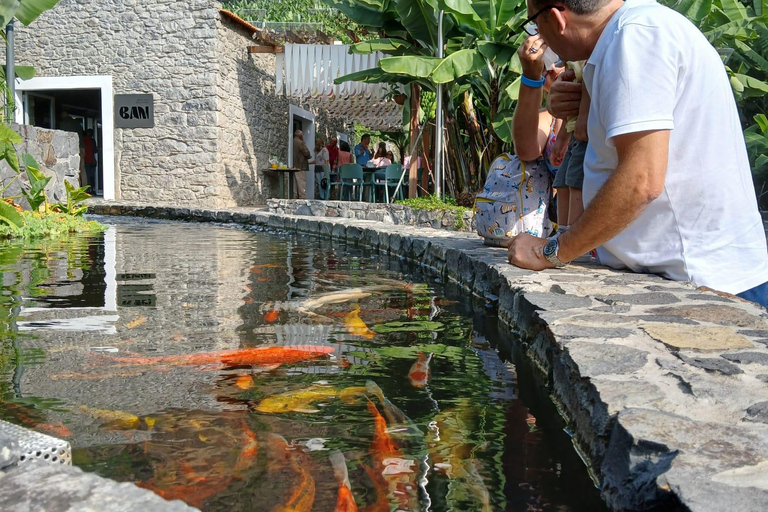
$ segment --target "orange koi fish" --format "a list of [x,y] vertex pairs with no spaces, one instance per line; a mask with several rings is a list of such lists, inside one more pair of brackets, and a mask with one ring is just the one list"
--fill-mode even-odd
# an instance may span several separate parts
[[271,323],[276,321],[279,317],[279,310],[275,309],[268,311],[264,316],[265,321]]
[[272,512],[309,512],[312,508],[315,498],[315,481],[301,460],[298,453],[290,448],[286,440],[278,434],[268,434],[268,447],[270,455],[278,467],[289,467],[298,477],[298,481],[290,493],[286,493],[287,499],[274,508]]
[[374,403],[368,400],[367,405],[369,411],[372,415],[374,419],[374,428],[373,441],[371,447],[371,454],[378,467],[386,459],[394,457],[401,457],[402,455],[388,432],[386,421],[380,413]]
[[305,345],[297,345],[288,347],[276,346],[229,350],[215,352],[153,357],[125,357],[103,356],[110,360],[125,364],[146,365],[164,364],[173,365],[212,365],[235,366],[285,364],[296,363],[334,352],[334,347]]
[[374,473],[381,473],[373,483],[380,485],[384,481],[388,490],[388,495],[395,503],[399,510],[418,510],[417,485],[415,481],[416,474],[413,468],[417,462],[404,457],[389,433],[386,421],[373,403],[369,399],[368,408],[374,418],[374,429],[373,440],[370,450],[374,465]]
[[243,434],[242,438],[243,442],[243,448],[239,455],[234,467],[235,471],[239,472],[250,467],[255,460],[257,455],[258,445],[257,438],[254,432],[249,429],[245,421],[242,421],[242,430]]
[[253,388],[255,385],[252,375],[240,375],[236,378],[235,382],[235,386],[243,390],[247,390]]
[[422,388],[426,386],[430,378],[430,371],[429,364],[432,357],[431,353],[425,356],[423,353],[419,352],[417,360],[411,367],[408,374],[408,378],[412,386],[419,388]]
[[390,512],[391,509],[389,500],[387,496],[387,483],[381,474],[376,472],[367,465],[361,464],[362,467],[368,475],[374,487],[374,491],[376,498],[375,502],[370,504],[362,510],[364,512]]
[[351,487],[349,480],[345,457],[341,452],[337,450],[332,453],[329,457],[336,477],[339,484],[339,488],[336,505],[333,512],[357,512],[358,508],[352,494]]
[[70,437],[72,434],[70,430],[62,423],[57,421],[53,423],[44,423],[36,425],[35,428],[37,430],[56,437]]

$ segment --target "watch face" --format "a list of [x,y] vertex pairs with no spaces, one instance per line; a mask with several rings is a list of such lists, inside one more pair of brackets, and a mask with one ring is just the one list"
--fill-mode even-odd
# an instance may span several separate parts
[[558,245],[557,241],[554,239],[550,239],[543,249],[543,253],[545,257],[549,257],[555,255]]

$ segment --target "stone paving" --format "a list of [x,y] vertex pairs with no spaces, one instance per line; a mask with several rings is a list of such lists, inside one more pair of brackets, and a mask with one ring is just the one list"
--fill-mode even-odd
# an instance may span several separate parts
[[254,208],[203,209],[92,201],[92,213],[260,225],[355,241],[376,250],[404,256],[436,271],[477,296],[498,305],[499,318],[520,334],[529,356],[548,377],[552,398],[571,427],[574,445],[588,463],[607,503],[616,510],[665,510],[678,504],[693,512],[712,512],[736,509],[742,512],[768,510],[768,312],[736,297],[653,276],[612,271],[592,264],[573,264],[562,269],[535,273],[508,265],[505,250],[484,246],[475,234],[352,219],[277,214]]

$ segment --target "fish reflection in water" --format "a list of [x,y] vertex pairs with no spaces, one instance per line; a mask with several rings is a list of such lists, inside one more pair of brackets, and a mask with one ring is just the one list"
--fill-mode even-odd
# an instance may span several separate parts
[[436,469],[444,472],[453,483],[446,498],[450,502],[453,498],[452,494],[472,496],[480,503],[482,512],[488,512],[492,511],[490,495],[486,485],[477,468],[479,461],[474,458],[473,453],[476,447],[470,440],[473,424],[478,416],[478,412],[468,399],[459,402],[457,406],[439,413],[432,424],[434,436],[428,444],[430,454]]
[[268,434],[268,450],[272,463],[270,469],[271,473],[280,472],[287,472],[291,474],[289,481],[293,482],[292,487],[285,492],[283,500],[271,512],[307,512],[311,510],[315,499],[315,481],[309,470],[302,454],[297,448],[289,446],[285,438],[277,434]]
[[[127,446],[129,456],[147,465],[152,477],[135,482],[138,486],[148,489],[168,500],[179,499],[193,506],[201,507],[205,501],[227,489],[234,480],[243,478],[257,457],[258,443],[256,435],[248,426],[242,413],[193,411],[181,410],[145,417],[137,417],[139,428],[151,430],[151,439],[141,443]],[[88,408],[89,412],[100,416],[109,415],[108,411]],[[112,417],[130,414],[112,410]]]

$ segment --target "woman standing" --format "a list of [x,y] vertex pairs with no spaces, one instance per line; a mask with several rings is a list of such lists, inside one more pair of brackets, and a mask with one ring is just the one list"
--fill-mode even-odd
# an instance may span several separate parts
[[315,141],[315,148],[314,146],[315,158],[309,161],[315,164],[315,187],[318,197],[326,201],[329,195],[330,169],[330,157],[328,149],[325,147],[323,139],[318,137]]

